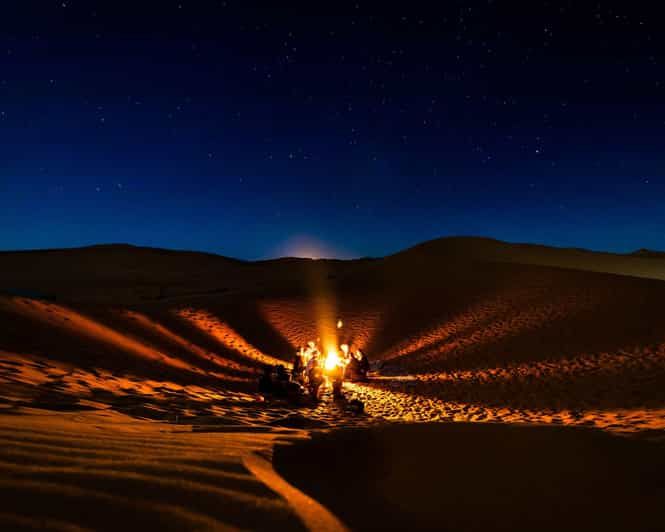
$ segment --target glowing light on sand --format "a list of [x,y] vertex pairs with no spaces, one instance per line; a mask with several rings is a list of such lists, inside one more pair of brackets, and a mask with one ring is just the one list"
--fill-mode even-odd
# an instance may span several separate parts
[[281,365],[291,368],[291,364],[277,358],[264,353],[250,343],[230,326],[205,310],[197,309],[183,309],[176,312],[177,315],[216,340],[222,345],[227,348],[246,358],[262,364]]
[[124,311],[124,315],[133,320],[142,327],[146,329],[154,332],[176,344],[186,349],[200,358],[207,360],[218,366],[239,371],[252,371],[249,366],[242,365],[223,357],[205,350],[172,331],[148,316],[137,312],[136,311]]
[[539,328],[546,323],[551,324],[591,307],[591,301],[581,301],[573,294],[563,294],[544,303],[535,304],[533,296],[526,290],[513,292],[511,298],[498,296],[470,307],[464,312],[442,323],[427,331],[422,331],[392,347],[382,355],[381,359],[388,360],[400,358],[409,362],[412,370],[415,364],[427,365],[430,360],[438,361],[450,356],[458,356],[462,353],[466,353]]
[[153,361],[179,369],[199,373],[203,372],[200,369],[156,349],[149,345],[144,343],[94,319],[65,306],[22,298],[13,298],[9,300],[5,300],[10,309],[68,331],[72,334],[86,337],[98,342],[106,344],[138,356],[144,359]]

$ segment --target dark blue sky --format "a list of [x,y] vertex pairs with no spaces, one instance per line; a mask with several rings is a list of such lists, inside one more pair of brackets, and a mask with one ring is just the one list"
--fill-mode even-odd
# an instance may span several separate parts
[[398,10],[367,2],[304,3],[279,10],[240,0],[136,2],[67,0],[6,2],[0,8],[0,249],[17,249],[72,246],[109,242],[204,250],[250,259],[286,254],[382,255],[437,236],[473,234],[509,240],[622,251],[645,247],[665,249],[665,40],[657,13],[632,2],[450,2],[428,9],[401,3]]

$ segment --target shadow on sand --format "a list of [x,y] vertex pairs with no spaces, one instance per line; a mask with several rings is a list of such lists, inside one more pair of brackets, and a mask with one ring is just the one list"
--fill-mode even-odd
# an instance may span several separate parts
[[354,530],[541,530],[642,530],[661,530],[665,517],[665,486],[661,480],[665,471],[665,455],[662,443],[630,440],[582,428],[453,423],[444,424],[395,425],[370,429],[352,429],[316,436],[310,441],[276,448],[274,459],[276,470],[289,481],[326,506]]

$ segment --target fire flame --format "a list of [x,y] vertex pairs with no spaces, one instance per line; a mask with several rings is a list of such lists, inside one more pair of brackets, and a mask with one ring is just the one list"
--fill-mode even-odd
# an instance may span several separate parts
[[337,367],[342,365],[342,361],[339,356],[337,349],[333,347],[328,349],[327,355],[324,366],[327,371],[331,371]]
[[[345,343],[338,346],[336,341],[323,339],[323,345],[326,348],[319,348],[321,339],[317,337],[316,341],[308,341],[306,346],[301,346],[297,354],[299,355],[303,366],[308,366],[314,358],[316,365],[323,368],[325,372],[332,372],[338,368],[345,368],[349,361],[350,357],[355,356],[356,358],[360,357],[359,350],[355,355],[351,351],[349,345]],[[340,318],[337,323],[337,329],[341,328],[343,324]]]

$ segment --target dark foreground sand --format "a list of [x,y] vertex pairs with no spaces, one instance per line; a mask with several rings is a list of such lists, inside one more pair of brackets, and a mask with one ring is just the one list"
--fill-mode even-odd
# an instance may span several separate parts
[[311,441],[277,447],[274,457],[275,467],[286,479],[325,505],[354,530],[433,530],[468,531],[474,530],[579,531],[662,531],[665,524],[665,444],[624,438],[581,427],[521,426],[490,424],[449,423],[445,424],[405,424],[365,429],[351,429],[316,435]]

